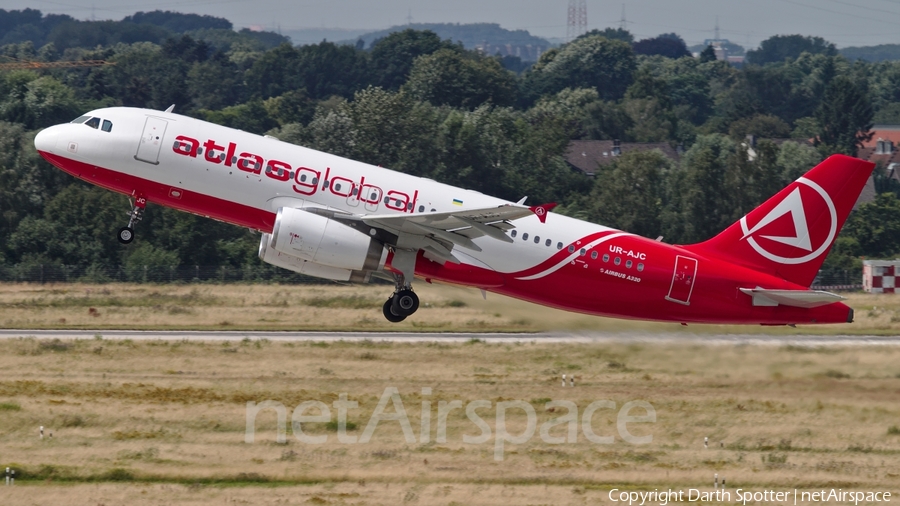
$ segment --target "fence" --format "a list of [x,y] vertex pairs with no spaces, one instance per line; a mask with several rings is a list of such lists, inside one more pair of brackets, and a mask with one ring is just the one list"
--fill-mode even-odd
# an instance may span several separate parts
[[[186,283],[209,282],[225,283],[234,282],[278,282],[296,284],[322,284],[322,279],[307,276],[265,264],[258,265],[230,266],[154,266],[130,265],[113,267],[81,266],[71,266],[55,264],[20,264],[14,265],[0,264],[0,282],[62,283],[69,282],[88,282],[93,283],[116,282],[149,283]],[[861,272],[847,270],[818,276],[810,288],[836,291],[862,289]]]
[[163,266],[129,265],[112,267],[82,266],[71,266],[56,264],[22,264],[12,265],[0,264],[0,282],[62,283],[71,282],[86,282],[95,283],[118,282],[147,283],[186,283],[209,282],[225,283],[234,282],[280,282],[296,284],[322,283],[323,280],[299,274],[269,265],[221,266]]

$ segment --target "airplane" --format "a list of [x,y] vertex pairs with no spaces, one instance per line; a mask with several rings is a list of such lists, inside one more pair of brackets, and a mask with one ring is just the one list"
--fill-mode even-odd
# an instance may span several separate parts
[[381,308],[386,320],[398,323],[416,312],[420,302],[412,286],[414,279],[466,286],[564,310],[607,317],[687,323],[784,325],[853,322],[853,311],[839,295],[809,287],[872,171],[873,163],[841,155],[831,156],[712,239],[697,244],[674,245],[550,212],[555,204],[531,206],[505,200],[280,141],[176,114],[171,107],[165,111],[119,107],[96,109],[68,123],[48,127],[37,134],[33,143],[41,156],[56,167],[87,182],[131,197],[133,206],[128,224],[118,231],[119,242],[130,244],[147,202],[165,206],[260,231],[260,260],[304,275],[344,282],[367,282],[374,276],[392,279],[396,288]]

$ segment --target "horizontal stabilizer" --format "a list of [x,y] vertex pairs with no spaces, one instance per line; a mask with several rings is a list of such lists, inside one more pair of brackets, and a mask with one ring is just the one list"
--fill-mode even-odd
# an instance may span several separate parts
[[845,298],[841,296],[830,292],[819,290],[780,290],[756,288],[757,289],[741,288],[742,292],[752,297],[753,306],[776,306],[780,305],[804,308],[812,308],[826,305],[844,300]]

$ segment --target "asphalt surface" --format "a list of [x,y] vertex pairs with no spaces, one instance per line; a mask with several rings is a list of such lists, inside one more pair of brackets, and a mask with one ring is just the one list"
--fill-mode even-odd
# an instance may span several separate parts
[[123,340],[222,341],[258,340],[285,341],[359,341],[365,340],[399,342],[464,342],[476,339],[494,343],[539,342],[554,343],[636,342],[653,343],[688,343],[712,345],[744,344],[751,345],[845,346],[900,346],[900,336],[803,335],[799,336],[782,336],[751,334],[714,334],[626,332],[616,333],[574,333],[568,332],[546,333],[449,333],[383,332],[318,332],[214,331],[152,331],[118,330],[12,330],[0,329],[0,339],[31,337],[42,339],[93,339],[98,335],[105,339]]

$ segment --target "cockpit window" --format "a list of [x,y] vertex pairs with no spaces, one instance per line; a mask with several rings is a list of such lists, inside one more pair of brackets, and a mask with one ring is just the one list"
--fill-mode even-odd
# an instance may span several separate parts
[[87,116],[81,116],[71,121],[71,123],[75,124],[79,124],[83,123],[89,119],[91,117]]
[[97,129],[100,125],[100,123],[101,119],[96,117],[92,117],[84,123],[86,125],[95,129]]
[[110,132],[111,130],[113,125],[111,121],[107,120],[103,120],[101,130],[105,132]]

